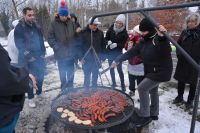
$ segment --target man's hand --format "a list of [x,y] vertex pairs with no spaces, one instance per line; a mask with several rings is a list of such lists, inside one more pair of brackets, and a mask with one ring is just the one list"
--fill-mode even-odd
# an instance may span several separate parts
[[167,32],[167,30],[163,25],[159,25],[159,29],[156,28],[158,35],[162,37],[163,36],[165,36],[160,32]]
[[29,74],[29,76],[31,79],[33,84],[33,88],[37,90],[38,90],[36,79],[32,74]]
[[30,57],[32,58],[27,61],[31,62],[34,62],[36,59],[34,57]]
[[81,28],[79,26],[76,30],[76,34],[77,33],[81,32]]
[[110,67],[110,68],[114,68],[119,64],[117,63],[114,61],[113,61]]
[[85,62],[85,60],[83,59],[80,60],[81,65],[83,65]]

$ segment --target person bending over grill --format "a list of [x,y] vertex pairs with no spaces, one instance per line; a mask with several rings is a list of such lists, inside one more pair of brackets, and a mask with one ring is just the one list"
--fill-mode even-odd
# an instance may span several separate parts
[[[140,23],[139,28],[141,32],[141,34],[143,38],[139,43],[138,45],[128,51],[124,54],[120,56],[118,56],[112,64],[112,67],[114,67],[121,62],[131,58],[137,55],[141,55],[143,58],[145,77],[140,83],[137,88],[139,93],[140,103],[139,117],[136,122],[135,121],[136,126],[143,126],[150,123],[153,120],[158,120],[159,110],[159,102],[158,87],[161,82],[169,81],[171,77],[172,71],[173,66],[172,68],[171,48],[169,43],[165,37],[158,31],[166,32],[167,31],[164,26],[160,25],[159,26],[159,31],[157,30],[155,28],[152,24],[148,19],[144,18]],[[150,94],[151,102],[151,106],[149,96]]]
[[[0,61],[1,65],[0,70],[0,133],[13,133],[18,119],[21,111],[22,111],[24,103],[25,97],[25,92],[26,94],[28,87],[29,89],[29,80],[28,73],[25,68],[17,68],[11,65],[10,63],[10,59],[7,52],[6,51],[2,46],[0,43]],[[35,78],[32,77],[34,76],[29,75],[34,84],[32,85],[36,86],[35,82],[36,84]]]

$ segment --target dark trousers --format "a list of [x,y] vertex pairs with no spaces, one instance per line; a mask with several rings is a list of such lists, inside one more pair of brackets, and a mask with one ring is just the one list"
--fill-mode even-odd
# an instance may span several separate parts
[[56,61],[58,62],[58,67],[59,73],[61,84],[61,90],[63,91],[67,88],[73,88],[74,74],[74,61],[72,60],[60,60]]
[[90,62],[86,62],[83,66],[84,76],[84,87],[89,87],[90,85],[91,77],[92,75],[92,86],[95,87],[97,86],[97,84],[99,69],[98,71],[99,67],[95,64],[97,63],[92,62],[88,63]]
[[[38,90],[36,90],[36,94],[39,95],[42,93],[42,88],[44,79],[45,71],[45,63],[43,59],[38,60],[36,62],[30,63],[29,64],[29,73],[33,74],[33,76],[35,76],[37,84]],[[34,97],[33,88],[32,86],[29,86],[28,91],[28,99],[32,99]]]
[[128,73],[129,81],[129,90],[135,92],[136,88],[135,85],[136,87],[135,82],[136,81],[137,82],[137,86],[138,86],[140,82],[144,79],[144,76],[137,76],[129,74]]
[[[122,85],[124,85],[124,75],[122,69],[122,63],[121,63],[117,65],[117,70],[120,78],[121,84]],[[112,81],[112,84],[115,85],[116,85],[115,74],[114,68],[112,68],[111,70],[110,68],[110,73]],[[110,67],[112,63],[114,61],[112,60],[108,60],[109,65]]]
[[[189,102],[194,100],[195,93],[196,89],[196,84],[195,83],[191,83],[189,84],[190,90],[189,91],[188,100],[187,101]],[[185,84],[187,83],[179,81],[178,82],[178,97],[183,98],[184,91],[185,89]]]

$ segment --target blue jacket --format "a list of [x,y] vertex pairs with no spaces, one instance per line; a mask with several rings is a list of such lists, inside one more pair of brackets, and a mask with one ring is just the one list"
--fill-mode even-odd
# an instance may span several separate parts
[[[33,62],[37,62],[37,60],[41,60],[38,62],[44,61],[44,58],[46,50],[44,44],[43,35],[40,27],[35,23],[34,23],[31,25],[24,21],[26,20],[22,19],[21,19],[15,29],[14,35],[16,47],[17,47],[19,51],[18,62],[18,66],[28,68],[28,65]],[[44,67],[43,65],[42,67]]]

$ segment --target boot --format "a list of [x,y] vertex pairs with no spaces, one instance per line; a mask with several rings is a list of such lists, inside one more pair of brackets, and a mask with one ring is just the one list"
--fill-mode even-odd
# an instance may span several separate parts
[[135,96],[135,91],[130,91],[129,94],[130,98],[131,97]]
[[173,104],[178,104],[184,102],[183,97],[178,96],[173,100]]
[[139,117],[135,123],[136,127],[142,127],[149,124],[152,120],[152,118],[150,117]]
[[154,120],[158,120],[158,116],[151,116],[151,119]]
[[127,91],[126,90],[125,84],[123,83],[122,82],[121,87],[123,92]]
[[187,101],[185,104],[185,110],[188,110],[193,108],[193,101]]

